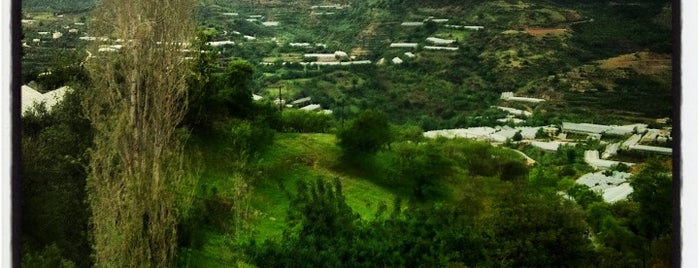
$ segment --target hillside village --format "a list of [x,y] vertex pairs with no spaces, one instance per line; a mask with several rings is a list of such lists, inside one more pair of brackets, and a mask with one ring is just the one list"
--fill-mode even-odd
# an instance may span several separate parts
[[[200,1],[194,40],[150,40],[147,47],[166,52],[180,66],[192,66],[177,82],[189,95],[168,99],[188,107],[181,119],[171,130],[173,166],[164,165],[178,180],[161,193],[164,200],[176,205],[172,216],[177,236],[172,245],[173,266],[192,267],[382,266],[477,267],[670,267],[672,233],[671,212],[673,155],[672,56],[671,5],[652,0],[628,1],[427,1],[405,0],[329,1]],[[97,263],[91,221],[95,186],[91,171],[97,147],[124,149],[120,155],[102,159],[118,173],[140,154],[129,155],[129,140],[147,136],[128,135],[138,124],[120,125],[123,132],[99,131],[86,113],[106,115],[113,109],[84,109],[87,90],[121,88],[121,76],[115,76],[100,88],[90,84],[90,76],[101,74],[93,64],[110,57],[118,68],[120,57],[134,49],[135,38],[92,33],[89,9],[70,11],[47,8],[22,10],[22,141],[25,211],[23,256],[27,267],[52,267],[58,262],[85,268]],[[138,212],[129,223],[136,228],[148,227],[156,215]],[[143,81],[161,81],[169,72],[143,70]],[[133,110],[119,124],[144,115],[144,123],[154,118]],[[157,108],[158,98],[146,97],[143,111]],[[132,146],[147,149],[158,137]]]
[[[620,126],[567,122],[560,125],[528,126],[527,119],[533,116],[532,112],[505,106],[492,106],[497,110],[504,112],[506,117],[497,119],[499,126],[492,125],[440,130],[429,130],[424,133],[425,137],[434,138],[439,137],[476,139],[499,145],[512,142],[518,134],[517,144],[528,144],[546,151],[554,152],[561,146],[574,146],[582,140],[598,140],[607,147],[602,151],[589,150],[585,152],[585,161],[596,170],[605,170],[620,164],[630,165],[634,163],[613,160],[618,151],[632,151],[651,154],[671,155],[671,127],[652,129],[641,123]],[[304,68],[320,68],[324,66],[381,65],[399,65],[420,58],[424,51],[441,51],[446,54],[459,50],[459,43],[466,41],[438,36],[429,36],[419,42],[411,42],[415,38],[392,40],[383,49],[397,56],[390,58],[367,58],[366,53],[347,52],[323,43],[311,43],[271,36],[259,37],[253,32],[243,32],[236,30],[219,32],[217,38],[206,43],[210,47],[226,50],[249,43],[273,45],[281,55],[267,55],[257,64],[277,69],[297,64]],[[124,39],[110,40],[106,37],[89,36],[85,29],[86,17],[67,17],[62,14],[37,14],[28,16],[21,22],[28,30],[22,44],[26,48],[49,46],[60,39],[74,47],[89,46],[89,42],[100,41],[106,44],[100,46],[97,53],[116,53],[125,45]],[[281,107],[331,115],[334,107],[327,107],[313,101],[317,96],[275,96],[273,90],[253,92],[253,101],[270,101]],[[468,32],[485,31],[485,26],[455,24],[451,18],[428,16],[419,21],[393,22],[399,25],[398,31],[408,32],[429,26]],[[44,103],[49,110],[65,92],[66,86],[43,94],[25,85],[22,89],[23,102],[22,111],[27,112],[33,103]],[[218,13],[223,19],[240,20],[272,29],[284,29],[284,22],[272,20],[268,15],[226,10]],[[351,5],[332,4],[309,6],[309,15],[330,18],[338,12],[345,12]],[[502,92],[500,98],[503,103],[523,103],[534,105],[546,102],[541,98],[515,96],[515,92]],[[565,33],[565,29],[525,28],[522,33],[538,36],[558,35]],[[576,16],[574,23],[587,23],[595,20]],[[193,59],[191,49],[184,49],[183,58]],[[581,177],[582,182],[588,180],[592,173]],[[608,177],[596,176],[599,181]],[[47,28],[44,22],[51,22]],[[614,137],[609,142],[607,137]],[[618,141],[620,137],[627,140]]]
[[[603,171],[621,165],[632,166],[636,163],[613,160],[619,151],[633,151],[647,154],[672,155],[672,148],[668,145],[672,143],[671,127],[660,129],[651,129],[645,124],[636,124],[619,126],[584,123],[563,122],[560,126],[555,125],[541,126],[515,126],[477,127],[426,131],[423,136],[433,139],[441,137],[474,139],[489,142],[497,147],[513,143],[520,145],[528,144],[545,151],[556,152],[560,146],[574,146],[579,142],[589,140],[598,140],[605,148],[602,152],[595,150],[586,150],[584,156],[585,162],[598,171],[581,176],[577,182],[588,186],[595,191],[600,191],[607,202],[613,202],[625,199],[633,190],[626,180],[632,174],[625,172],[615,172],[608,176]],[[26,85],[22,89],[22,113],[25,114],[36,105],[43,105],[49,110],[58,103],[70,88],[64,87],[42,94]],[[275,104],[281,104],[286,108],[331,115],[333,111],[312,103],[312,97],[305,97],[287,103],[284,99],[274,99]],[[514,97],[509,93],[503,93],[503,99],[538,103],[545,100],[533,98]],[[532,113],[507,107],[497,107],[513,116],[528,117]],[[530,165],[535,164],[535,160],[518,150],[527,159]],[[263,101],[264,97],[252,94],[253,101]],[[515,122],[513,117],[504,118],[507,122]],[[578,134],[578,138],[568,138],[569,134]],[[618,142],[619,136],[626,139]],[[613,141],[607,141],[611,136]]]

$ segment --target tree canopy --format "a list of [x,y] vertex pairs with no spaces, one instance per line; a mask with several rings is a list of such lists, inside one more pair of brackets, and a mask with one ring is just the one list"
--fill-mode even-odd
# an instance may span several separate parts
[[338,134],[339,144],[343,151],[345,156],[351,158],[355,156],[360,157],[367,155],[371,155],[375,153],[383,147],[389,144],[391,140],[391,130],[386,116],[382,113],[372,110],[366,110],[359,115],[356,119],[351,122],[348,127],[341,130]]

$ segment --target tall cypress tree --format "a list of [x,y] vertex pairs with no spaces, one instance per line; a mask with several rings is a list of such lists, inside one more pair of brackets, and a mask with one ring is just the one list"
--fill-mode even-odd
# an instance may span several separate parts
[[[94,144],[90,151],[89,173],[87,183],[88,200],[92,211],[91,222],[95,265],[101,267],[166,267],[171,266],[176,249],[176,236],[177,214],[172,186],[182,178],[182,142],[177,127],[185,115],[187,102],[186,79],[189,69],[182,53],[194,36],[193,12],[196,4],[193,0],[105,0],[96,8],[93,25],[94,36],[107,38],[98,40],[86,64],[93,87],[84,99],[87,114],[94,130]],[[119,42],[121,47],[109,46]]]

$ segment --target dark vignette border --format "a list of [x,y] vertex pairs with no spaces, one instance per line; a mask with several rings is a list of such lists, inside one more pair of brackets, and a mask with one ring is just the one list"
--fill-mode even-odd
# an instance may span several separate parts
[[20,118],[21,110],[20,90],[21,84],[21,0],[11,0],[10,20],[11,22],[11,37],[12,69],[10,98],[11,118],[12,132],[11,137],[12,161],[10,165],[11,173],[11,197],[12,203],[11,218],[12,234],[11,239],[12,263],[12,267],[21,267],[21,240],[20,236],[21,232],[21,182],[20,178],[21,170],[21,134],[20,130],[21,124]]
[[[12,129],[11,139],[12,161],[10,165],[11,171],[11,208],[11,223],[12,228],[11,247],[12,267],[21,267],[21,202],[22,198],[21,193],[21,108],[21,89],[21,0],[11,0],[10,20],[12,64],[12,70],[10,96],[11,121]],[[672,224],[673,230],[672,267],[680,267],[682,263],[682,252],[681,209],[682,171],[683,166],[681,159],[682,152],[681,107],[682,100],[681,61],[682,52],[681,37],[682,26],[681,9],[681,0],[672,0],[672,19],[673,51],[672,60],[673,76],[672,81],[673,89],[673,129],[672,133],[673,143],[673,199]]]
[[681,113],[682,93],[682,76],[681,63],[682,57],[681,34],[682,30],[681,7],[681,0],[672,0],[673,50],[672,60],[673,76],[672,80],[673,94],[673,128],[672,132],[673,144],[673,195],[672,228],[672,267],[680,267],[682,264],[682,246],[681,217],[681,202],[682,182],[683,178],[681,177],[683,165],[682,166],[681,156],[683,152],[682,147]]

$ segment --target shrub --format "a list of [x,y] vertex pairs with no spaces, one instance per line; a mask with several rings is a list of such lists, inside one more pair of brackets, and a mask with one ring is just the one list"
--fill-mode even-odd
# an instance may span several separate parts
[[24,250],[21,263],[21,267],[53,267],[66,268],[77,267],[72,261],[64,259],[61,255],[61,251],[55,244],[51,244],[45,248],[40,252],[35,252]]
[[387,117],[378,111],[368,110],[361,113],[358,118],[353,121],[349,127],[341,130],[338,134],[339,144],[342,149],[345,157],[358,157],[375,154],[382,147],[391,141],[391,132]]
[[225,141],[226,150],[230,152],[232,157],[239,159],[248,157],[263,149],[273,141],[274,131],[268,127],[248,121],[238,120],[233,119],[228,121],[216,124],[215,127],[216,133],[222,137]]
[[285,132],[315,133],[321,133],[328,132],[333,125],[333,118],[331,115],[320,113],[301,110],[284,110],[281,115],[282,119],[282,126],[281,130]]

